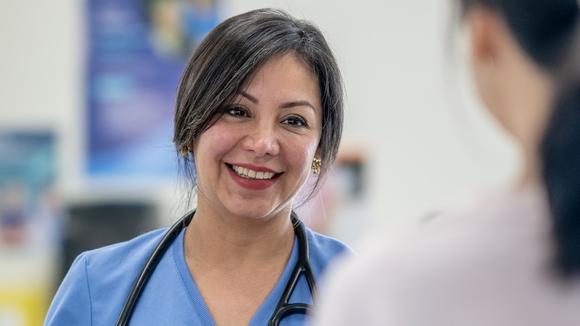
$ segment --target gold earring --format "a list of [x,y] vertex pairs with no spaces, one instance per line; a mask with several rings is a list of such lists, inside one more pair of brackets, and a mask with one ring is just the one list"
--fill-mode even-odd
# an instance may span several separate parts
[[315,174],[319,174],[321,171],[322,163],[320,158],[316,157],[315,157],[312,162],[312,172]]
[[180,150],[180,154],[184,157],[185,157],[189,154],[190,150],[190,147],[188,146],[183,146]]

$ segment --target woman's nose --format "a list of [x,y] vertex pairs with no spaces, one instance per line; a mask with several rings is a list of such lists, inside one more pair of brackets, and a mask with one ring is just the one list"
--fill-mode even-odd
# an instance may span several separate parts
[[272,156],[278,154],[280,150],[280,146],[278,137],[273,127],[257,126],[255,130],[247,130],[248,134],[245,138],[243,143],[244,149],[254,152],[256,156],[260,156],[259,157],[268,155]]

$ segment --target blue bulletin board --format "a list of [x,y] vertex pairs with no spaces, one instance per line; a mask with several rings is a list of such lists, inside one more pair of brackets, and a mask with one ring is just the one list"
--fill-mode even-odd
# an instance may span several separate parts
[[177,168],[176,155],[172,142],[174,105],[178,82],[186,61],[196,45],[219,22],[216,0],[88,0],[86,10],[88,29],[87,88],[87,123],[86,170],[90,178],[123,178],[130,177],[159,178],[174,177]]

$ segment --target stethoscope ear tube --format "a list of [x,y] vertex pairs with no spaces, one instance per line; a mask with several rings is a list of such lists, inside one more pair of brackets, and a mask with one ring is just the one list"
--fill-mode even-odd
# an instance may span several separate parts
[[159,243],[144,266],[138,278],[134,284],[130,293],[123,307],[116,324],[118,326],[124,326],[128,325],[136,304],[147,282],[163,255],[184,227],[189,224],[196,210],[192,210],[180,218],[177,222],[173,224],[160,241]]
[[284,317],[295,314],[309,314],[311,311],[311,305],[302,303],[289,303],[291,295],[297,285],[301,275],[305,276],[313,301],[316,295],[316,286],[313,272],[309,263],[309,245],[306,236],[304,225],[292,210],[291,217],[297,238],[298,250],[298,260],[278,303],[274,313],[269,321],[268,326],[278,326],[280,322]]

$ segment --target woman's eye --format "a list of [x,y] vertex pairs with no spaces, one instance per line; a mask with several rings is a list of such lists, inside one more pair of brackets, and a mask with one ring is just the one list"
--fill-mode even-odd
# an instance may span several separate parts
[[231,116],[238,117],[245,117],[249,116],[248,111],[241,107],[229,107],[231,108],[227,108],[225,113]]
[[286,119],[282,122],[285,124],[298,127],[308,127],[306,120],[300,117],[290,117]]

